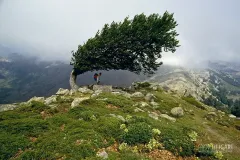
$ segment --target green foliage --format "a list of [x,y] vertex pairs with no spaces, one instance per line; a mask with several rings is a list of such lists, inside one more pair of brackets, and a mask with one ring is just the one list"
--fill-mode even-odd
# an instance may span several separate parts
[[80,107],[76,107],[76,108],[71,109],[69,113],[71,117],[72,117],[76,119],[82,119],[86,121],[88,121],[97,120],[95,119],[99,117],[99,113],[97,112],[92,111],[88,110],[87,110],[84,108]]
[[190,138],[184,133],[181,131],[173,129],[169,129],[163,133],[161,139],[161,140],[163,143],[165,148],[170,151],[176,155],[185,156],[189,156],[194,155],[194,145]]
[[24,150],[28,145],[29,141],[24,137],[18,134],[9,134],[9,133],[2,130],[1,129],[0,138],[0,159],[5,160],[5,159],[9,159],[16,154],[19,150],[19,149]]
[[0,122],[0,129],[1,131],[5,131],[12,134],[22,134],[28,136],[36,136],[45,131],[48,130],[48,124],[45,120],[39,119],[27,118],[22,118],[24,119],[5,120]]
[[103,94],[97,97],[100,99],[103,98],[108,98],[105,101],[106,103],[111,104],[118,107],[124,108],[125,107],[129,107],[126,109],[130,109],[128,108],[133,105],[133,101],[130,99],[123,96],[120,96],[119,94],[119,96],[111,94]]
[[203,144],[205,145],[200,145],[199,149],[198,147],[197,155],[201,157],[209,157],[214,156],[215,150],[214,152],[213,145],[211,144]]
[[50,107],[45,105],[44,103],[35,101],[32,101],[32,102],[26,105],[22,106],[20,106],[17,110],[21,112],[35,112],[39,113],[45,110],[50,109]]
[[182,97],[182,99],[195,106],[201,109],[205,110],[205,107],[200,103],[193,97],[191,96],[187,96],[189,97]]
[[143,144],[150,142],[149,141],[152,137],[152,132],[151,128],[147,123],[141,122],[139,123],[130,124],[128,128],[128,132],[125,132],[122,136],[122,141],[127,143],[128,144],[132,145],[140,143],[144,143]]
[[121,125],[120,119],[119,121],[117,118],[113,117],[100,117],[98,121],[96,123],[95,127],[97,131],[106,137],[109,137],[118,138],[122,132],[119,126]]
[[72,57],[71,64],[75,67],[74,74],[76,75],[81,74],[88,71],[99,70],[108,70],[112,69],[117,70],[128,70],[132,72],[139,73],[141,72],[146,73],[153,73],[162,63],[157,61],[161,56],[161,52],[166,51],[175,52],[177,47],[179,47],[179,42],[176,38],[178,35],[175,29],[178,23],[174,20],[173,15],[166,12],[161,16],[157,14],[152,14],[147,16],[143,14],[137,15],[131,20],[125,18],[123,22],[113,22],[109,25],[105,24],[101,31],[98,31],[95,36],[95,37],[88,39],[86,43],[78,46],[78,50],[76,52],[72,52]]

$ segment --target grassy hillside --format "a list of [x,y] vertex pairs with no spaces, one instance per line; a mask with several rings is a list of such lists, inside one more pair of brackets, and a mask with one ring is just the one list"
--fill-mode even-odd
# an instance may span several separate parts
[[[38,101],[33,101],[26,103],[21,103],[17,109],[0,113],[0,159],[93,159],[102,159],[96,155],[108,156],[108,159],[123,159],[127,160],[136,159],[196,159],[197,156],[201,159],[215,159],[221,156],[220,150],[223,154],[223,159],[238,159],[240,155],[240,125],[239,121],[211,107],[206,106],[191,97],[182,98],[173,93],[169,94],[160,89],[154,91],[148,87],[137,89],[144,94],[151,93],[155,96],[155,103],[146,101],[144,97],[139,96],[138,98],[127,98],[129,94],[103,93],[90,98],[91,94],[78,92],[71,95],[69,94],[56,97],[56,101],[48,105]],[[184,115],[180,117],[175,117],[176,121],[172,120],[174,117],[171,113],[171,109],[175,107],[181,107],[184,111]],[[87,98],[75,107],[71,107],[72,100],[82,97]],[[162,114],[172,116],[170,120],[163,117]],[[229,145],[226,149],[225,145]]]

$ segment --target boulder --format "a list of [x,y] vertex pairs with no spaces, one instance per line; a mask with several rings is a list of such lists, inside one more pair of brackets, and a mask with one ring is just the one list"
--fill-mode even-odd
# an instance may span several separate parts
[[183,111],[182,107],[175,107],[171,109],[171,114],[176,117],[182,117],[184,115],[184,111]]
[[17,105],[11,104],[2,104],[4,105],[0,105],[0,112],[11,110],[12,110],[18,107]]
[[67,95],[71,92],[67,89],[60,88],[56,94],[59,95]]
[[155,101],[153,100],[157,98],[151,93],[147,93],[146,97],[145,95],[145,100],[150,102],[153,101]]
[[174,122],[176,121],[176,119],[166,114],[160,114],[160,117],[171,121]]
[[155,109],[159,108],[159,104],[153,101],[151,102],[150,103],[154,109]]
[[93,91],[85,87],[81,88],[79,88],[78,91],[85,94],[92,94],[93,92]]
[[104,149],[103,151],[99,151],[97,154],[97,157],[100,157],[102,159],[108,159],[108,155],[106,151]]
[[123,122],[125,122],[126,121],[124,117],[120,115],[110,114],[108,114],[112,117],[114,117],[122,121]]
[[216,116],[218,115],[214,112],[209,112],[208,115],[211,116]]
[[232,114],[229,114],[229,116],[230,118],[234,118],[235,120],[236,116]]
[[36,97],[36,96],[32,98],[27,102],[30,103],[33,101],[41,102],[44,103],[44,97]]
[[131,94],[128,93],[123,91],[116,91],[112,92],[112,94],[117,95],[121,95],[127,98],[131,98]]
[[112,92],[112,86],[110,85],[93,85],[93,90],[95,91],[99,90],[103,92],[108,93]]
[[145,111],[139,108],[137,106],[134,110],[134,112],[143,112]]
[[159,115],[155,112],[151,112],[150,114],[149,112],[149,117],[154,118],[152,119],[158,120]]
[[136,98],[140,98],[144,97],[143,93],[139,92],[136,92],[132,94],[131,97]]
[[143,108],[149,106],[149,104],[145,102],[140,102],[139,104],[141,105],[139,106]]
[[44,104],[48,105],[52,103],[57,102],[57,97],[58,96],[54,95],[53,96],[46,98]]
[[89,97],[82,97],[80,98],[76,98],[72,101],[71,106],[72,108],[76,107],[83,101],[89,99]]

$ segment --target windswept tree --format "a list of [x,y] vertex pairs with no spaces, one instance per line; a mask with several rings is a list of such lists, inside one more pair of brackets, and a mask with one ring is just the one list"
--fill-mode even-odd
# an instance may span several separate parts
[[161,16],[158,14],[152,14],[148,16],[143,14],[137,15],[131,20],[127,17],[121,22],[113,22],[110,24],[105,24],[102,30],[98,31],[94,37],[87,40],[83,45],[79,45],[77,51],[72,51],[72,58],[70,64],[74,66],[70,76],[70,84],[72,89],[77,89],[76,81],[77,75],[82,74],[88,71],[105,70],[127,70],[136,73],[153,74],[158,68],[163,63],[159,61],[162,52],[175,52],[177,47],[179,47],[179,42],[176,38],[178,35],[175,29],[178,24],[174,19],[172,14],[166,12]]

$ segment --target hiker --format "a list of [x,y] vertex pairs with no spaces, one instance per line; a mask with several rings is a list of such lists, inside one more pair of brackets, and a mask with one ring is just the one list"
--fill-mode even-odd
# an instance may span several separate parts
[[99,74],[95,73],[94,75],[94,79],[97,83],[98,85],[100,82],[100,77],[102,73],[100,72]]

